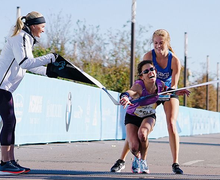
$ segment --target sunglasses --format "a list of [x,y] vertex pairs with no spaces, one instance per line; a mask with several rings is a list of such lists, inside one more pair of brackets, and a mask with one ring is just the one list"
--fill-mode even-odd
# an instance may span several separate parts
[[144,74],[148,74],[150,71],[154,71],[155,69],[156,68],[152,67],[148,69],[145,69],[140,75]]

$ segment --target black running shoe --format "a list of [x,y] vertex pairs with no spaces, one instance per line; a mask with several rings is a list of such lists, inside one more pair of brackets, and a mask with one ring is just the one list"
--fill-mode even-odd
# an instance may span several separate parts
[[19,166],[21,165],[17,164],[19,163],[14,160],[12,160],[11,163],[15,166],[21,169],[24,169],[24,173],[28,173],[30,170],[30,168]]
[[176,174],[183,174],[183,172],[180,168],[178,163],[173,163],[172,168],[173,172]]
[[112,166],[110,171],[113,172],[121,172],[121,170],[125,169],[125,161],[124,161],[120,159],[119,158],[113,166]]
[[15,166],[9,161],[4,163],[2,162],[0,166],[0,171],[4,174],[20,174],[24,172],[25,170]]

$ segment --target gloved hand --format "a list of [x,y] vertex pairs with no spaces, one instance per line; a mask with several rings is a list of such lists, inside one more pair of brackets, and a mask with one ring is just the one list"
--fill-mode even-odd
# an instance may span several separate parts
[[58,76],[54,71],[55,68],[57,68],[53,63],[49,63],[47,66],[46,73],[47,76],[53,78],[57,78]]
[[55,53],[51,53],[55,56],[55,59],[57,59],[59,55],[60,54]]
[[52,53],[54,56],[54,58],[51,58],[51,63],[55,62],[59,56],[57,53]]

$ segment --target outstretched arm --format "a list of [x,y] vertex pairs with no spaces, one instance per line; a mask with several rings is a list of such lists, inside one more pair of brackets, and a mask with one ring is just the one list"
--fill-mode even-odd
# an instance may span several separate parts
[[128,91],[122,93],[120,96],[120,103],[124,108],[124,110],[127,106],[128,105],[132,105],[130,106],[135,105],[131,103],[129,97],[131,97],[133,99],[138,99],[142,93],[142,89],[141,85],[137,84],[135,84],[130,88],[132,89],[126,90]]

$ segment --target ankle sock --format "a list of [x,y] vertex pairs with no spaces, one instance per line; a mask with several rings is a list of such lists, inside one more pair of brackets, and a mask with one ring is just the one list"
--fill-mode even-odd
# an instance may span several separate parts
[[6,163],[7,162],[3,162],[1,159],[1,166],[5,165]]

